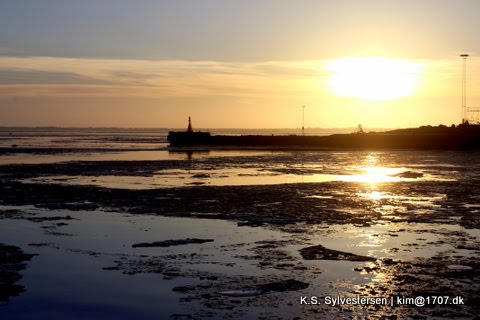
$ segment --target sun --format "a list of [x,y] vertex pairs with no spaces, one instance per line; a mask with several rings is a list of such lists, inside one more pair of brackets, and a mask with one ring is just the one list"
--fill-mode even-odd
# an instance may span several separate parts
[[371,100],[391,100],[411,96],[417,88],[418,84],[419,64],[408,60],[395,59],[382,57],[365,57],[361,58],[346,58],[334,60],[326,64],[326,69],[332,73],[328,78],[328,84],[331,90],[336,96],[343,97],[350,97]]

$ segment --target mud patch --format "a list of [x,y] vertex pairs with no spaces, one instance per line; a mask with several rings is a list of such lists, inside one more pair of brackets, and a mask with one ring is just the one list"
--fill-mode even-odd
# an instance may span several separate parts
[[182,254],[159,256],[126,256],[128,255],[121,256],[114,260],[114,265],[101,268],[104,270],[118,270],[125,274],[132,275],[143,273],[154,273],[163,275],[165,278],[169,279],[181,276],[188,276],[188,274],[184,272],[180,272],[181,266],[201,263],[204,257],[205,256],[193,253],[191,254]]
[[[449,304],[427,304],[422,308],[411,305],[398,305],[394,308],[386,307],[383,311],[387,314],[399,316],[420,317],[436,317],[453,318],[460,317],[471,318],[480,315],[480,263],[477,257],[450,256],[445,253],[429,258],[416,259],[412,261],[405,261],[389,259],[380,259],[371,265],[354,269],[365,274],[372,274],[376,276],[375,281],[365,285],[357,286],[353,294],[376,296],[414,297],[420,296],[427,297],[438,296],[449,297]],[[464,304],[453,304],[455,296],[462,298]]]
[[49,222],[53,221],[74,220],[79,220],[74,218],[69,215],[65,216],[57,216],[39,217],[31,217],[26,219],[33,222]]
[[307,247],[300,250],[299,251],[302,256],[304,260],[336,260],[355,261],[359,261],[363,262],[368,261],[375,261],[376,258],[365,256],[357,255],[352,253],[344,252],[336,250],[328,249],[321,245],[317,245],[315,246]]
[[194,244],[200,244],[215,241],[212,239],[206,239],[190,238],[186,238],[188,239],[171,240],[157,241],[149,243],[141,243],[133,244],[132,247],[133,248],[158,247],[167,247],[183,245]]
[[15,209],[7,209],[3,210],[0,210],[0,219],[24,219],[30,214],[23,211]]
[[20,295],[21,293],[25,291],[25,287],[16,283],[22,278],[22,275],[19,273],[27,267],[26,262],[31,260],[34,254],[25,254],[19,247],[2,244],[0,242],[0,302],[8,302],[9,298]]

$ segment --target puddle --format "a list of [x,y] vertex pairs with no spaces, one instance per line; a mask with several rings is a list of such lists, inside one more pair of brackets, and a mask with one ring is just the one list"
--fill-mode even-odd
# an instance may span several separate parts
[[[187,170],[163,170],[152,176],[113,176],[109,175],[93,176],[70,176],[66,175],[52,176],[45,176],[22,180],[23,183],[34,183],[96,186],[109,188],[132,189],[147,189],[180,187],[200,185],[213,186],[267,185],[297,183],[316,183],[337,181],[350,182],[373,183],[410,181],[452,181],[448,179],[442,179],[424,175],[420,178],[398,177],[399,173],[407,172],[406,168],[365,168],[358,170],[362,173],[347,175],[325,174],[280,174],[276,171],[270,171],[266,169],[232,168],[233,169]],[[386,196],[378,194],[379,197]]]
[[[131,315],[138,312],[138,319],[149,319],[153,316],[165,318],[176,312],[182,312],[176,296],[171,294],[173,287],[197,281],[189,278],[189,267],[198,271],[203,269],[210,273],[226,272],[235,274],[256,276],[267,273],[257,269],[248,262],[230,255],[227,250],[218,249],[224,247],[234,247],[236,254],[248,254],[247,246],[254,241],[281,238],[284,234],[277,231],[257,228],[238,228],[235,223],[226,221],[132,215],[97,211],[89,212],[61,210],[47,211],[29,206],[24,207],[2,206],[3,210],[19,210],[50,217],[50,220],[3,219],[1,226],[2,241],[20,246],[29,252],[37,253],[25,271],[22,283],[27,289],[25,293],[14,299],[12,303],[0,308],[0,315],[7,314],[9,319],[29,319],[30,310],[35,310],[35,317],[48,318],[57,317],[72,318],[72,314],[81,309],[90,310],[96,315],[101,314],[103,319],[118,319],[118,309],[111,314],[108,305],[115,306],[122,301],[120,309]],[[166,256],[165,261],[173,267],[178,266],[187,279],[182,277],[170,280],[164,280],[161,274],[140,273],[134,277],[125,276],[124,273],[101,269],[112,265],[113,261],[125,257],[130,257],[135,260],[144,257]],[[202,237],[207,235],[215,240],[212,242],[170,247],[131,247],[138,242],[167,241],[171,239]],[[190,265],[179,257],[192,254],[200,254],[205,257],[194,265]],[[53,235],[45,231],[43,225],[73,236]],[[56,226],[55,222],[66,216],[72,217],[65,226]],[[105,308],[105,315],[98,309],[96,301],[101,301]],[[161,296],[163,308],[158,309],[158,300]],[[237,246],[244,242],[246,246]]]

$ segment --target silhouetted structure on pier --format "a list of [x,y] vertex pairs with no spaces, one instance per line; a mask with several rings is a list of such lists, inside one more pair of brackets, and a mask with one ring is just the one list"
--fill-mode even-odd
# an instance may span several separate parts
[[401,149],[430,150],[434,149],[443,150],[465,150],[480,149],[480,125],[472,125],[466,123],[449,127],[443,125],[435,127],[427,126],[417,128],[401,129],[378,133],[374,132],[367,133],[337,134],[326,136],[309,136],[287,135],[272,136],[262,135],[243,135],[239,136],[217,135],[212,135],[208,132],[170,132],[168,138],[171,147],[199,146],[208,147],[246,148],[283,149]]
[[191,123],[191,118],[189,115],[188,123],[187,132],[188,132],[192,133],[193,131]]
[[170,131],[167,139],[170,143],[170,146],[183,146],[204,145],[209,145],[211,136],[209,132],[194,132],[192,126],[191,121],[191,117],[189,117],[187,130],[185,132],[175,131]]

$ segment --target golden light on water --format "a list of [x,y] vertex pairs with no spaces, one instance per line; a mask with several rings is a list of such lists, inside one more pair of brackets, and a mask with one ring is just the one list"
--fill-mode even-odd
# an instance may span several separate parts
[[377,183],[386,182],[391,182],[405,180],[397,175],[406,170],[403,168],[397,168],[375,167],[367,167],[360,170],[364,173],[352,175],[348,175],[342,176],[341,181],[352,182]]
[[419,80],[420,64],[405,60],[395,59],[380,57],[366,57],[364,58],[346,58],[334,60],[326,64],[328,69],[331,73],[328,79],[328,84],[331,90],[336,96],[343,97],[350,97],[371,100],[391,100],[411,96],[417,88]]
[[369,193],[360,193],[359,195],[370,199],[373,200],[378,200],[386,198],[390,198],[384,194],[386,193],[375,191],[373,191]]

